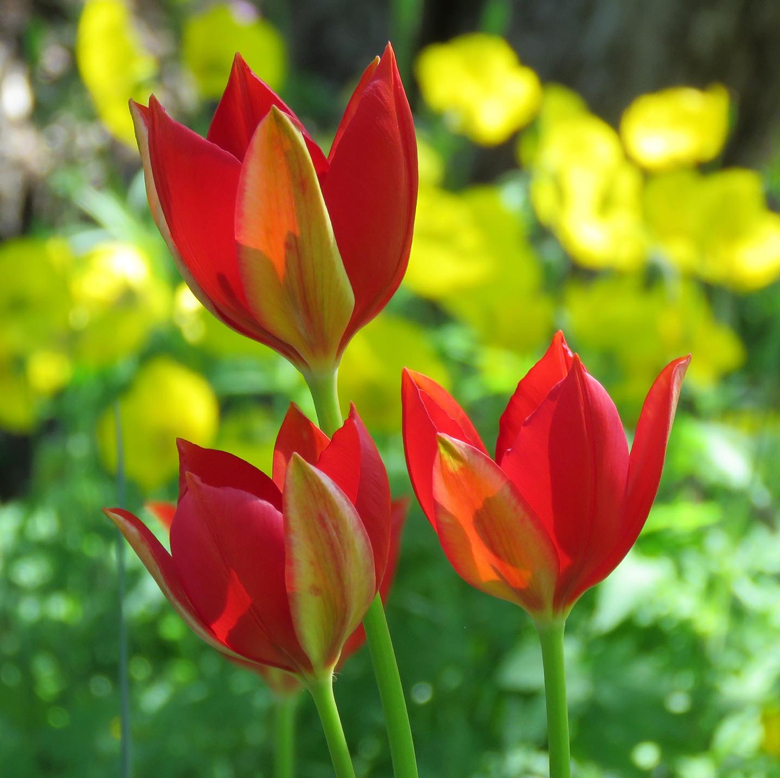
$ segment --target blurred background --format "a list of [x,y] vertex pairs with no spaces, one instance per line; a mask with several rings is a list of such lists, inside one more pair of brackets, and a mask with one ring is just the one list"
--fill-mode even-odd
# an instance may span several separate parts
[[[204,134],[236,50],[290,104],[326,149],[362,68],[392,39],[416,119],[421,163],[418,219],[409,272],[389,308],[354,339],[341,366],[341,397],[354,401],[382,446],[396,495],[410,494],[400,439],[399,372],[404,364],[437,379],[467,406],[486,441],[495,441],[499,415],[514,387],[559,327],[616,400],[630,435],[648,387],[669,359],[693,352],[657,504],[634,551],[608,580],[582,598],[569,621],[567,649],[574,756],[580,778],[760,778],[780,775],[780,193],[780,6],[773,0],[525,0],[362,0],[310,0],[249,2],[0,0],[0,766],[6,778],[114,776],[118,772],[119,722],[116,533],[99,509],[117,502],[114,403],[123,417],[128,509],[175,495],[175,435],[228,450],[268,469],[275,435],[290,398],[312,411],[302,380],[286,362],[211,319],[182,283],[149,214],[126,101],[156,94],[175,117]],[[541,661],[531,623],[522,611],[473,591],[452,572],[418,507],[413,504],[388,613],[410,705],[423,777],[514,778],[546,775]],[[127,606],[135,774],[207,778],[269,778],[271,696],[259,677],[229,664],[187,631],[135,557],[129,560]],[[390,764],[369,658],[363,651],[345,666],[336,688],[359,776],[389,776]],[[325,778],[332,773],[312,704],[300,704],[300,775]]]

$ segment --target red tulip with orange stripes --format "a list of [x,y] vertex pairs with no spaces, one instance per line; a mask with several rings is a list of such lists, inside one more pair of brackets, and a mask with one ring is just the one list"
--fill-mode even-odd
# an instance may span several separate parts
[[423,375],[406,370],[403,379],[403,432],[409,473],[419,501],[454,569],[470,584],[490,595],[516,603],[540,621],[564,618],[580,595],[610,574],[633,546],[644,524],[658,489],[668,440],[689,356],[674,360],[661,372],[646,397],[630,453],[621,419],[610,396],[570,350],[559,331],[546,353],[519,383],[500,421],[495,457],[491,457],[465,412],[443,388]]
[[232,454],[179,441],[180,467],[179,499],[174,512],[167,505],[154,505],[154,512],[170,525],[170,553],[137,517],[120,508],[105,510],[139,556],[175,609],[201,638],[233,660],[253,668],[273,667],[291,673],[306,683],[328,678],[347,652],[355,651],[362,643],[361,621],[378,592],[388,590],[394,570],[405,506],[397,506],[393,517],[387,475],[379,453],[354,408],[331,440],[292,405],[280,430],[275,447],[272,478]]
[[151,212],[186,282],[203,305],[231,328],[278,351],[308,376],[334,371],[351,336],[381,311],[401,283],[409,259],[417,195],[417,156],[413,120],[390,44],[368,67],[350,99],[327,157],[292,111],[237,55],[225,90],[205,139],[172,119],[153,96],[148,107],[131,103]]

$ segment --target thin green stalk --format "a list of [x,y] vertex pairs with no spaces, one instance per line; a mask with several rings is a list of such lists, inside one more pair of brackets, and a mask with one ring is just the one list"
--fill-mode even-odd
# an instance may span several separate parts
[[388,733],[395,778],[417,778],[418,774],[413,738],[401,680],[381,598],[378,594],[366,614],[363,622],[382,703]]
[[[364,625],[385,718],[395,778],[417,778],[418,774],[414,745],[403,688],[381,598],[377,595],[364,620]],[[343,424],[337,394],[337,370],[330,374],[315,376],[305,376],[313,398],[321,429],[330,436]]]
[[355,778],[355,774],[336,704],[332,686],[332,675],[324,680],[310,682],[308,687],[313,697],[322,725],[326,738],[336,778]]
[[275,714],[274,751],[274,778],[293,778],[294,774],[295,748],[295,716],[299,694],[295,694],[274,697]]
[[564,635],[565,619],[546,622],[540,622],[536,624],[541,646],[543,660],[547,711],[548,739],[550,778],[571,778],[570,748],[564,662]]
[[[131,748],[128,655],[128,638],[124,608],[125,586],[125,541],[118,529],[116,553],[118,586],[119,655],[120,719],[120,775],[124,778],[131,778]],[[120,408],[118,402],[114,405],[117,469],[117,505],[124,506],[126,501],[125,488],[124,453]]]

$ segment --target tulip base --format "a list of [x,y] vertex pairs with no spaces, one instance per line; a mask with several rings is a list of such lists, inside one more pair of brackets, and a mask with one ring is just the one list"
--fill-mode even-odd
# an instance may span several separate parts
[[547,714],[550,778],[571,778],[570,746],[564,663],[564,635],[565,619],[542,622],[535,622],[540,641],[543,661]]
[[355,774],[333,692],[332,681],[332,675],[326,679],[309,682],[308,688],[312,695],[320,718],[327,742],[336,778],[355,778]]

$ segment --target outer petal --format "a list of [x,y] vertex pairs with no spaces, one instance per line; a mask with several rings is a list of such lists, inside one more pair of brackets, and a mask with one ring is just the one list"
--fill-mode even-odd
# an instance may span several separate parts
[[249,493],[228,487],[216,487],[205,484],[196,475],[188,474],[188,490],[180,503],[171,531],[171,544],[173,560],[188,597],[219,640],[242,657],[297,673],[309,672],[310,665],[298,642],[292,622],[285,584],[285,557],[282,514],[273,506]]
[[380,312],[400,284],[406,269],[411,245],[417,194],[417,154],[413,120],[398,72],[393,51],[389,43],[378,65],[372,63],[360,83],[342,121],[329,157],[330,169],[321,178],[322,188],[345,267],[355,294],[355,306],[349,326],[342,342],[342,349],[356,331]]
[[253,73],[238,52],[235,57],[227,85],[213,118],[207,136],[208,140],[234,155],[239,161],[243,159],[252,137],[257,127],[274,106],[288,115],[303,135],[315,168],[319,174],[327,170],[328,164],[320,148],[311,138],[297,117],[275,92]]
[[457,572],[471,585],[493,596],[519,604],[531,613],[548,614],[551,609],[558,570],[558,561],[556,551],[542,524],[508,478],[488,456],[463,441],[442,434],[438,436],[439,451],[434,467],[433,488],[438,536],[446,555]]
[[246,492],[268,502],[281,512],[282,506],[282,499],[280,490],[268,476],[246,461],[227,452],[201,447],[182,439],[177,439],[180,469],[179,480],[179,502],[184,496],[188,487],[187,474],[196,475],[201,482],[216,487],[230,487]]
[[689,355],[675,360],[664,369],[654,383],[646,398],[638,424],[629,460],[626,489],[619,536],[610,550],[609,556],[595,573],[588,586],[594,585],[611,573],[632,547],[643,527],[656,495],[662,471],[667,446],[683,380],[691,359]]
[[368,534],[373,551],[377,588],[382,581],[386,567],[391,539],[391,495],[387,473],[379,452],[353,405],[342,427],[338,429],[317,463],[317,468],[333,479],[354,505]]
[[353,312],[354,296],[342,262],[313,165],[300,134],[286,114],[273,107],[255,132],[246,154],[239,181],[235,215],[235,234],[241,275],[249,309],[264,329],[296,350],[309,368],[321,365],[331,368],[336,365],[339,343]]
[[573,355],[568,347],[562,332],[557,331],[550,346],[542,358],[534,365],[519,383],[505,410],[500,419],[498,440],[496,446],[496,462],[500,465],[506,452],[514,442],[524,421],[531,415],[547,396],[554,386],[567,376],[572,365]]
[[191,629],[212,647],[235,658],[239,657],[220,641],[208,625],[203,621],[187,595],[171,557],[165,549],[143,523],[128,511],[118,508],[103,510],[110,520],[115,524],[141,560],[173,607]]
[[435,526],[432,486],[433,465],[438,449],[436,434],[440,432],[466,442],[486,454],[486,450],[479,436],[465,412],[441,386],[429,378],[419,373],[405,369],[402,377],[403,433],[406,459],[409,475],[418,500],[430,522]]
[[628,450],[624,431],[615,406],[602,386],[586,372],[575,355],[572,368],[565,380],[559,383],[523,425],[515,443],[502,460],[502,468],[547,527],[558,548],[561,572],[556,593],[556,608],[566,609],[583,590],[582,585],[603,560],[619,536],[622,504],[628,465]]
[[279,490],[283,489],[287,467],[293,453],[298,453],[303,459],[311,464],[316,464],[321,454],[330,442],[329,438],[312,422],[307,418],[295,403],[291,403],[280,429],[275,443],[273,461],[273,479]]
[[[380,589],[380,593],[383,603],[387,602],[394,582],[400,551],[401,539],[409,507],[409,499],[404,497],[392,502],[391,511],[391,541],[385,570]],[[341,668],[348,659],[362,647],[366,639],[365,629],[361,624],[350,636],[344,646],[337,668]]]
[[295,629],[301,645],[311,661],[315,673],[332,670],[338,660],[345,641],[361,622],[376,593],[374,564],[370,540],[353,505],[330,478],[295,454],[288,467],[284,492],[284,523],[286,555],[286,581]]

